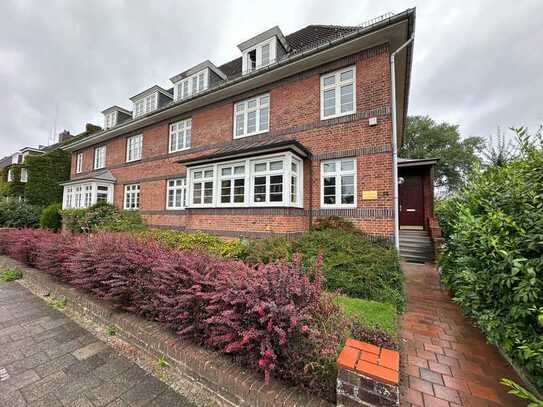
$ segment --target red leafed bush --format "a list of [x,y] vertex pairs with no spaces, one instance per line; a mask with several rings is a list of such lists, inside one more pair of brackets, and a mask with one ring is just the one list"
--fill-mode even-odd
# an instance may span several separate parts
[[[322,396],[333,400],[336,374],[335,357],[345,337],[347,327],[337,306],[333,304],[329,295],[323,295],[323,281],[319,263],[312,273],[302,273],[300,259],[296,258],[293,263],[279,262],[252,267],[240,261],[220,259],[204,253],[169,249],[152,242],[139,240],[124,234],[101,233],[93,236],[81,236],[59,235],[48,232],[21,230],[0,231],[0,249],[19,260],[32,265],[100,298],[107,299],[118,308],[139,314],[162,323],[175,331],[179,336],[196,342],[223,353],[232,355],[234,359],[263,373],[267,382],[271,374],[289,383],[303,386]],[[31,240],[30,247],[23,251],[21,242]],[[314,276],[312,282],[306,275]]]

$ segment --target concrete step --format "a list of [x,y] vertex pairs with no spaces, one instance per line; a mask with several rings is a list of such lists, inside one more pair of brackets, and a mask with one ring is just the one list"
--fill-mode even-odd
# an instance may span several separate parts
[[403,260],[410,262],[421,263],[429,262],[433,261],[433,258],[427,256],[421,255],[399,255],[401,256]]
[[417,248],[401,247],[400,250],[400,254],[417,254],[429,256],[433,256],[433,249],[432,247],[426,248]]
[[404,242],[400,241],[400,247],[405,248],[425,249],[428,248],[432,249],[433,247],[432,243],[430,242],[426,242],[422,243],[418,242]]
[[432,242],[427,231],[421,230],[400,230],[400,256],[407,261],[423,263],[424,262],[433,261],[434,257],[434,251]]

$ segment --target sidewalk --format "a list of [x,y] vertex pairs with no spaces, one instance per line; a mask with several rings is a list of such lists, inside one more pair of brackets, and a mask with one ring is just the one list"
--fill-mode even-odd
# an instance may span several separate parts
[[446,290],[440,289],[438,274],[434,265],[402,263],[406,281],[407,308],[401,319],[402,355],[402,398],[404,406],[430,407],[483,406],[523,406],[527,404],[507,393],[507,389],[498,383],[504,376],[522,383],[512,368],[499,353],[495,347],[487,343],[485,338],[479,329],[475,328],[452,301]]
[[0,282],[0,406],[47,406],[52,407],[75,406],[83,407],[104,406],[187,406],[192,405],[177,393],[132,362],[116,353],[106,344],[18,284]]

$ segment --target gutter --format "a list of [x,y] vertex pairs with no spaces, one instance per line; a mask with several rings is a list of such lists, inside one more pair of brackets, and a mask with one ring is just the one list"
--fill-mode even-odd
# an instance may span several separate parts
[[391,85],[392,111],[392,142],[393,164],[393,185],[394,191],[393,196],[394,204],[394,242],[396,250],[399,252],[400,248],[399,241],[399,198],[398,175],[398,154],[397,131],[396,91],[395,70],[395,56],[401,51],[414,41],[414,35],[413,33],[409,39],[391,54],[390,59]]

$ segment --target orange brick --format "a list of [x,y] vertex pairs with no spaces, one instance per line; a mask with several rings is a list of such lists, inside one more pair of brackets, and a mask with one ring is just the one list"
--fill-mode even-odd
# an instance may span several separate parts
[[399,369],[399,353],[395,351],[387,349],[382,348],[379,360],[380,365],[390,369],[398,371]]
[[360,359],[374,364],[378,364],[378,357],[376,354],[368,352],[361,352]]
[[380,348],[374,345],[356,340],[352,339],[348,339],[345,346],[349,346],[365,352],[374,353],[372,354],[379,355],[380,353]]
[[345,346],[339,356],[337,360],[337,364],[342,367],[350,369],[354,369],[359,357],[359,350],[348,346]]
[[356,364],[356,370],[364,375],[369,376],[384,382],[395,385],[399,383],[399,372],[377,365],[361,360]]

